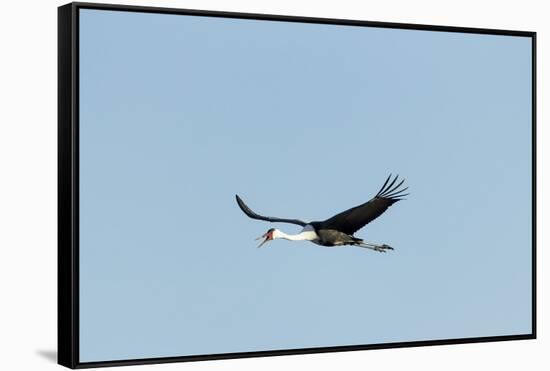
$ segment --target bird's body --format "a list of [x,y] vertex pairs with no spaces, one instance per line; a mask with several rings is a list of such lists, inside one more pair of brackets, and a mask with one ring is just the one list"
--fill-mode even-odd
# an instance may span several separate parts
[[284,239],[294,241],[310,241],[316,244],[329,247],[350,245],[368,248],[381,252],[394,249],[386,244],[382,245],[366,242],[362,239],[352,236],[355,232],[382,214],[387,208],[407,195],[403,193],[407,188],[399,189],[404,180],[394,186],[397,180],[397,176],[390,182],[391,174],[378,193],[372,199],[365,203],[340,213],[323,221],[305,222],[298,219],[288,219],[262,216],[252,211],[237,194],[236,198],[237,202],[242,211],[251,218],[266,221],[296,224],[303,227],[302,231],[294,235],[290,235],[277,229],[271,228],[261,238],[266,238],[260,245],[274,239]]
[[318,239],[312,242],[320,245],[330,247],[334,246],[355,245],[359,245],[363,240],[354,237],[347,234],[334,229],[319,229],[317,233]]

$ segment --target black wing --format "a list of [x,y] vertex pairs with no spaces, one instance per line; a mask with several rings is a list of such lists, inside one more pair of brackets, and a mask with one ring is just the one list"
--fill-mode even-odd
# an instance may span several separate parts
[[334,229],[352,235],[358,230],[385,212],[387,208],[409,194],[402,193],[409,188],[398,189],[403,184],[404,179],[394,186],[399,176],[396,176],[389,184],[391,177],[391,173],[382,187],[375,197],[363,204],[340,213],[320,223],[322,229]]
[[288,219],[262,216],[256,213],[250,209],[238,195],[235,195],[237,203],[242,211],[249,217],[253,219],[262,220],[272,222],[276,222],[296,224],[302,226],[308,225],[303,221],[296,219]]

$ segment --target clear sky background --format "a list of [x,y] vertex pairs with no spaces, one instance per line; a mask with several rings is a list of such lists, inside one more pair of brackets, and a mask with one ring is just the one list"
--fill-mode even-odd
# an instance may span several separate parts
[[[531,46],[529,38],[166,15],[82,10],[80,32],[80,361],[94,361],[518,334],[531,333]],[[412,194],[358,233],[357,237],[394,246],[396,250],[385,255],[361,248],[325,248],[306,242],[275,241],[258,250],[255,238],[274,225],[247,218],[234,203],[236,192],[258,213],[318,221],[372,198],[390,172],[404,176]],[[286,232],[299,232],[299,226],[275,225]]]

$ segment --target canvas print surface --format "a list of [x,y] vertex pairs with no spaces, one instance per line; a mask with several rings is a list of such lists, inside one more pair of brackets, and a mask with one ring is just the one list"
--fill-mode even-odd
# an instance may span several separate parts
[[[532,224],[531,39],[513,36],[223,18],[85,9],[79,10],[79,144],[80,148],[79,331],[80,362],[86,362],[494,336],[528,334],[532,332]],[[359,205],[365,206],[329,223],[315,224]],[[271,223],[251,215],[304,221]],[[326,229],[343,233],[328,236]]]

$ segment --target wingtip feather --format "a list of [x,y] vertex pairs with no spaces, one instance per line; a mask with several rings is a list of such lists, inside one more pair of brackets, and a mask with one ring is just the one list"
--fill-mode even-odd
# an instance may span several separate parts
[[403,196],[403,192],[409,188],[408,186],[402,189],[398,189],[404,184],[405,180],[404,178],[395,185],[400,175],[396,174],[392,180],[392,173],[386,180],[386,181],[380,190],[376,195],[376,197],[381,198],[393,199],[398,200]]

